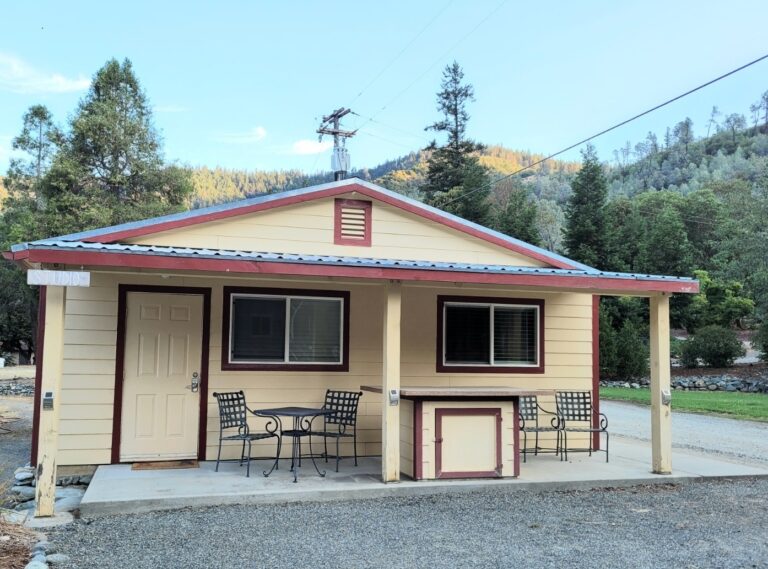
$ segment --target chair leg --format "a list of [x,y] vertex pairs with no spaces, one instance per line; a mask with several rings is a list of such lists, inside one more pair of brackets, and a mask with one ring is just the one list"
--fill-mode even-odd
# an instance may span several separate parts
[[606,459],[606,463],[610,462],[609,461],[609,434],[606,430],[605,432],[606,438],[605,445]]
[[282,435],[276,435],[278,440],[277,441],[277,451],[275,465],[275,470],[279,469],[279,462],[281,453],[282,441]]
[[339,471],[339,466],[340,458],[339,445],[340,437],[336,437],[336,469],[335,469],[338,474]]
[[520,451],[523,457],[523,462],[526,463],[527,461],[527,434],[523,429],[523,443],[522,447]]
[[218,451],[217,455],[217,459],[216,463],[215,472],[218,472],[219,465],[220,461],[220,457],[222,448],[222,440],[220,437]]
[[327,464],[328,460],[328,454],[327,441],[327,437],[324,436],[324,455],[325,461]]
[[242,466],[245,454],[245,451],[246,441],[244,438],[241,451],[241,455],[239,463],[239,466]]
[[353,432],[353,442],[354,462],[354,466],[358,466],[357,444],[356,429],[356,425]]
[[[246,472],[247,470],[246,477],[249,477],[250,473],[250,467],[252,451],[251,448],[252,444],[250,440],[247,441],[248,446],[247,467]],[[245,440],[244,442],[244,447],[245,445]]]

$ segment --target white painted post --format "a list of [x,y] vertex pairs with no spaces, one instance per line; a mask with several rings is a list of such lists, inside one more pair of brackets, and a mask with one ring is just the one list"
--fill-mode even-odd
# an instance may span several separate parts
[[650,297],[650,336],[651,408],[652,456],[652,471],[657,474],[671,474],[672,470],[671,465],[672,445],[671,432],[671,413],[670,342],[669,295]]
[[401,300],[401,283],[393,282],[386,286],[386,295],[383,324],[383,347],[382,446],[382,481],[387,482],[397,482],[400,478],[400,433],[399,406],[390,405],[389,392],[393,389],[400,390]]
[[58,440],[61,381],[63,366],[63,347],[66,288],[62,286],[46,286],[45,309],[44,343],[42,357],[43,365],[41,387],[41,406],[46,393],[53,394],[53,409],[40,408],[39,435],[36,471],[36,517],[49,517],[54,515],[54,508],[57,470],[56,457],[58,450]]

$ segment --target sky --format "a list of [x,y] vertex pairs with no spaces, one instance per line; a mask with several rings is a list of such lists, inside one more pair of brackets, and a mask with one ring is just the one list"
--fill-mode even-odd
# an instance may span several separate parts
[[[319,1],[111,2],[4,0],[0,12],[0,174],[7,170],[12,138],[20,131],[23,112],[34,103],[46,105],[64,126],[88,88],[90,78],[109,58],[130,59],[154,109],[155,123],[163,138],[166,159],[183,165],[251,169],[299,169],[310,173],[330,169],[330,141],[318,142],[315,131],[322,116],[343,105],[359,114],[347,116],[343,126],[360,131],[348,144],[353,167],[370,167],[426,146],[433,135],[423,128],[440,118],[434,104],[444,66],[456,59],[476,92],[467,134],[480,142],[549,154],[767,53],[768,4],[764,0],[717,2],[710,0],[579,1],[527,2],[493,0],[351,1]],[[749,107],[768,87],[768,59],[595,141],[600,156],[607,161],[627,140],[636,143],[652,130],[662,138],[666,127],[690,116],[696,135],[703,136],[713,104],[724,113],[749,113]],[[565,156],[578,160],[578,149]]]

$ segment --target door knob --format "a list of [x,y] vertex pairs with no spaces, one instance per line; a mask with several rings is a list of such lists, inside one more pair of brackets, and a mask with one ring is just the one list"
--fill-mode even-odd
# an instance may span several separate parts
[[199,390],[199,373],[197,372],[193,372],[192,375],[191,383],[189,386],[185,386],[192,391],[190,392],[198,392]]

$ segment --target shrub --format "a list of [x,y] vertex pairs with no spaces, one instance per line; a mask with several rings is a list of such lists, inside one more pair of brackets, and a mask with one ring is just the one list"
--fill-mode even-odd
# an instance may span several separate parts
[[682,359],[685,367],[696,367],[700,359],[706,365],[712,367],[731,367],[736,358],[745,354],[744,348],[733,330],[717,325],[711,325],[704,327],[697,331],[693,338],[687,341],[683,349]]
[[631,321],[626,321],[616,335],[617,376],[624,379],[634,379],[648,376],[649,358],[648,348],[642,336],[638,327]]
[[618,361],[616,349],[616,338],[617,334],[613,327],[611,319],[607,314],[605,310],[601,306],[599,325],[599,346],[600,378],[612,378],[617,377],[617,365]]
[[670,339],[670,357],[678,359],[682,357],[682,353],[686,340],[681,339],[671,336]]
[[761,324],[752,340],[752,347],[760,352],[760,358],[764,361],[768,362],[768,319]]

